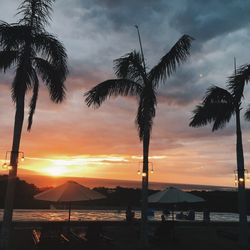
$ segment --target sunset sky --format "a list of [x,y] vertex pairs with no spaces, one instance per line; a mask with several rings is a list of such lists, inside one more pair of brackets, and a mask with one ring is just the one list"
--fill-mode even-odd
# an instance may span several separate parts
[[[26,160],[20,164],[20,173],[59,176],[69,176],[135,180],[140,180],[137,171],[141,161],[142,145],[139,140],[134,120],[136,115],[137,103],[134,98],[122,98],[111,99],[98,109],[88,108],[84,102],[83,94],[98,83],[114,77],[113,60],[139,47],[135,24],[139,25],[147,64],[151,69],[184,33],[195,38],[189,60],[178,69],[159,90],[157,111],[151,139],[150,154],[155,171],[150,177],[150,181],[219,185],[233,186],[236,166],[235,147],[235,117],[225,129],[212,133],[211,126],[195,129],[188,126],[194,108],[200,101],[208,87],[214,84],[224,87],[227,79],[233,72],[233,58],[236,57],[238,65],[250,63],[250,1],[220,0],[222,1],[184,0],[169,1],[160,0],[56,0],[51,25],[48,30],[60,39],[66,47],[69,59],[69,75],[66,81],[67,98],[63,104],[52,104],[45,86],[40,89],[37,107],[31,132],[26,131],[27,124],[28,104],[31,95],[26,96],[27,108],[20,150],[24,152]],[[5,157],[5,152],[11,149],[15,107],[12,102],[10,88],[14,72],[9,71],[5,74],[0,71],[0,158],[3,164]],[[1,0],[0,19],[9,22],[17,21],[16,10],[21,1],[13,0]],[[245,168],[250,170],[250,123],[242,120],[243,137],[245,156]],[[243,107],[246,107],[250,101],[250,86],[247,85]],[[8,173],[1,169],[0,173]]]

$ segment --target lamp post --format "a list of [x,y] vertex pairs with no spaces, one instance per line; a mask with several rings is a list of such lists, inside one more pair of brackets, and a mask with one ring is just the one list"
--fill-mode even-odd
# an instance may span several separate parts
[[245,181],[249,182],[250,181],[248,173],[248,170],[246,169],[244,169],[244,178],[238,176],[238,170],[234,170],[234,176],[235,176],[234,180],[235,186],[242,185],[240,184],[247,182]]
[[5,160],[2,166],[3,169],[7,169],[11,171],[13,168],[14,167],[9,164],[7,164],[8,158],[12,157],[11,156],[11,154],[15,154],[18,155],[17,159],[18,159],[20,154],[21,158],[21,161],[25,161],[23,160],[25,159],[24,152],[20,151],[16,152],[12,151],[6,151],[5,156]]
[[[146,177],[147,174],[142,171],[141,170],[141,165],[143,165],[143,162],[139,162],[139,166],[137,172],[138,175],[142,175],[142,177]],[[150,168],[150,173],[153,174],[154,173],[154,169],[153,164],[152,162],[148,162],[148,164]]]

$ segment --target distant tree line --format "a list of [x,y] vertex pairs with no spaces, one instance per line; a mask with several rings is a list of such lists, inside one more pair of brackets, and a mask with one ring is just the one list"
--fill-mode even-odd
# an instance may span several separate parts
[[[16,186],[16,190],[14,200],[14,208],[39,208],[39,201],[34,200],[33,196],[41,191],[34,184],[30,184],[25,181],[18,178],[17,181]],[[0,208],[4,208],[5,199],[5,195],[7,187],[7,175],[4,175],[0,176]]]
[[[75,203],[73,207],[80,208],[110,208],[123,209],[130,205],[135,209],[140,208],[141,189],[137,188],[124,188],[119,186],[115,188],[98,187],[93,189],[105,195],[108,198],[101,200],[95,200]],[[207,208],[211,211],[222,212],[237,212],[238,193],[234,191],[192,191],[191,193],[203,198],[207,201],[199,204],[178,204],[174,209],[181,210],[187,210],[192,207],[197,211],[201,211],[205,208]],[[37,187],[33,184],[30,184],[23,180],[17,179],[17,187],[14,202],[14,208],[19,209],[48,209],[51,203],[42,201],[35,200],[33,197],[38,193],[45,190]],[[7,176],[3,174],[0,178],[0,209],[4,207],[6,187],[7,185]],[[172,208],[170,205],[165,205],[155,204],[150,206],[157,209]],[[250,189],[247,191],[248,208],[250,208]],[[149,195],[158,191],[156,190],[149,190]],[[63,204],[56,204],[56,207],[63,207]],[[250,213],[250,209],[248,209],[248,215]]]

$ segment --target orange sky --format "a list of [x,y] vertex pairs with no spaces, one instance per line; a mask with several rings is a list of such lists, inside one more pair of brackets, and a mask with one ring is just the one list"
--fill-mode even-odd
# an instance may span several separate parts
[[[84,88],[84,82],[92,81],[84,78],[78,79],[69,77],[67,81],[68,95],[64,104],[51,104],[46,91],[42,86],[31,132],[26,132],[27,120],[27,115],[25,120],[20,151],[25,152],[25,161],[20,163],[20,168],[32,171],[31,174],[39,174],[53,176],[69,176],[102,178],[128,180],[140,180],[141,176],[136,175],[141,161],[142,148],[134,122],[137,105],[136,101],[131,98],[119,98],[108,100],[99,110],[86,107],[83,100],[83,93],[88,89]],[[224,130],[212,133],[209,127],[199,129],[189,128],[188,123],[191,115],[191,111],[195,104],[194,101],[187,105],[172,105],[160,97],[157,109],[157,114],[154,123],[150,148],[150,160],[153,164],[155,174],[150,174],[150,181],[161,182],[183,183],[234,186],[235,152],[235,138],[233,124]],[[1,146],[1,162],[5,161],[5,152],[11,148],[13,120],[14,116],[14,106],[11,101],[9,86],[5,85],[0,85],[0,103],[4,109],[0,109],[0,118],[3,122],[0,134],[2,139]],[[82,89],[78,85],[79,80],[83,82]],[[245,148],[250,147],[245,139]],[[1,173],[7,172],[1,169]]]

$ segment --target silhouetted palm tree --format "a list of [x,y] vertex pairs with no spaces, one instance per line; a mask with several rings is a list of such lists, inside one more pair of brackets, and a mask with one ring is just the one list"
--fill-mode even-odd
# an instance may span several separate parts
[[[229,80],[229,87],[231,90],[236,99],[239,100],[244,97],[243,94],[245,86],[250,80],[250,65],[241,65],[237,70],[235,75],[230,77]],[[250,121],[250,105],[245,113],[245,119],[248,121]]]
[[67,74],[67,56],[63,45],[52,35],[46,32],[45,27],[48,23],[52,9],[52,4],[55,0],[24,0],[18,8],[18,14],[21,14],[22,16],[18,23],[9,24],[2,21],[0,23],[0,70],[5,70],[14,66],[15,68],[15,76],[12,85],[12,98],[16,108],[13,141],[10,159],[10,164],[12,168],[9,173],[9,178],[6,196],[3,222],[2,229],[2,243],[7,249],[12,218],[13,202],[15,186],[15,182],[17,174],[19,148],[24,117],[25,95],[28,90],[33,90],[33,95],[30,102],[30,109],[28,121],[28,130],[31,129],[33,115],[36,107],[39,87],[39,75],[49,89],[50,96],[52,101],[57,103],[63,101],[65,94],[64,82]]
[[[236,118],[236,144],[237,164],[238,186],[238,191],[239,203],[238,203],[240,218],[240,222],[239,243],[244,246],[248,245],[247,244],[247,225],[246,202],[245,186],[244,163],[244,158],[242,140],[242,136],[240,119],[241,101],[242,94],[239,99],[239,97],[225,89],[216,86],[212,86],[214,87],[209,88],[200,106],[199,104],[194,111],[194,115],[189,125],[193,127],[198,127],[207,125],[209,123],[213,123],[212,131],[223,128],[230,120],[234,114]],[[235,77],[231,77],[230,79],[231,83],[234,78]],[[232,89],[234,85],[235,89],[237,87],[233,84]]]
[[168,53],[161,58],[160,62],[149,71],[146,70],[142,56],[139,52],[133,51],[118,59],[114,60],[114,68],[117,79],[107,80],[99,84],[86,93],[86,102],[88,106],[98,107],[108,98],[112,96],[137,96],[139,103],[137,114],[136,121],[140,139],[143,142],[143,167],[142,188],[142,226],[141,230],[142,244],[147,245],[146,227],[147,217],[147,201],[148,179],[148,159],[149,151],[150,135],[155,115],[155,108],[157,104],[156,91],[157,87],[167,79],[176,69],[180,64],[186,60],[189,54],[192,38],[187,35],[183,35],[171,49]]

